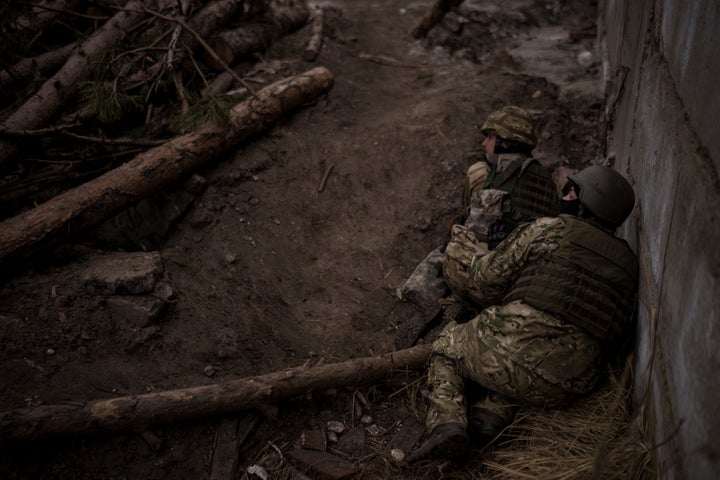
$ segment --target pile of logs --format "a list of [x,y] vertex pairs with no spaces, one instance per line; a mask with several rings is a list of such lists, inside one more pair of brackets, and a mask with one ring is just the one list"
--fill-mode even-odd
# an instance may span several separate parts
[[[101,11],[97,5],[67,0],[43,0],[34,6],[18,1],[16,15],[3,15],[0,26],[15,42],[11,51],[2,54],[0,76],[5,104],[8,97],[23,99],[0,112],[0,199],[3,206],[0,218],[11,216],[0,224],[0,266],[4,271],[28,257],[84,230],[186,176],[204,164],[274,123],[280,116],[330,91],[334,78],[327,69],[319,67],[279,81],[256,92],[232,67],[266,49],[273,41],[310,23],[311,13],[305,1],[217,0],[209,2],[160,0],[153,11],[147,2],[134,0],[113,3],[121,6]],[[230,107],[221,121],[202,122],[180,137],[171,127],[171,122],[202,103],[203,94],[223,95],[234,83],[245,90],[245,100]],[[322,9],[313,16],[311,36],[303,57],[310,62],[317,57],[322,33]],[[88,101],[88,88],[116,115],[103,114],[98,105]],[[79,37],[62,43],[68,32],[57,25],[70,23]],[[46,77],[36,90],[29,89],[30,79]],[[223,77],[220,88],[217,81],[209,91],[209,81]],[[60,46],[44,51],[40,44]],[[31,202],[40,204],[19,214]],[[58,189],[59,184],[67,184],[75,189]]]

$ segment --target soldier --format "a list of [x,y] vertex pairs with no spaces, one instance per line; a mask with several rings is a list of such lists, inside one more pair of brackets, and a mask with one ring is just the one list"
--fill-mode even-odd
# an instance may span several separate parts
[[472,256],[494,249],[515,227],[542,217],[555,217],[559,212],[561,202],[554,182],[548,169],[532,158],[531,153],[536,143],[535,129],[529,111],[515,106],[507,106],[490,114],[479,130],[486,136],[482,144],[486,152],[484,157],[469,167],[463,193],[463,203],[469,212],[463,226],[457,225],[453,226],[442,267],[445,280],[453,293],[453,298],[461,301],[456,303],[456,310],[469,306],[475,308],[485,306],[473,293],[474,284],[469,273]]
[[463,206],[470,210],[465,225],[472,229],[481,241],[487,241],[489,249],[493,250],[516,226],[546,216],[557,216],[559,208],[559,198],[557,189],[548,169],[532,158],[532,151],[537,142],[532,119],[528,111],[517,106],[507,106],[490,114],[480,128],[485,137],[482,145],[486,154],[469,167],[463,192]]
[[[589,392],[597,383],[604,356],[626,336],[634,311],[638,265],[636,257],[626,242],[613,235],[634,208],[635,196],[632,187],[620,174],[606,166],[591,166],[569,177],[566,200],[577,203],[578,215],[562,214],[555,218],[541,218],[517,229],[492,252],[472,253],[470,273],[478,299],[490,306],[466,324],[449,323],[434,343],[428,373],[430,391],[425,440],[408,458],[408,462],[445,456],[454,457],[467,451],[470,439],[484,445],[493,440],[512,420],[515,405],[525,404],[556,408],[564,406],[578,396]],[[466,386],[480,386],[483,395],[468,407]]]
[[[454,249],[460,243],[492,250],[517,226],[544,216],[557,216],[560,204],[558,191],[548,169],[531,156],[537,142],[532,118],[528,110],[515,106],[506,106],[490,114],[480,128],[485,137],[482,143],[484,154],[472,153],[468,157],[476,161],[468,168],[462,200],[467,213],[463,226],[457,225],[453,228],[447,249]],[[461,252],[454,252],[449,262],[442,248],[438,248],[427,256],[398,290],[398,297],[414,302],[421,310],[410,322],[409,327],[399,335],[396,345],[400,349],[410,346],[427,330],[443,311],[443,321],[474,314],[473,310],[481,305],[467,288],[472,284],[468,274],[471,256],[463,255],[471,250],[464,247]],[[438,303],[447,291],[448,286],[453,294],[444,300],[444,307]]]

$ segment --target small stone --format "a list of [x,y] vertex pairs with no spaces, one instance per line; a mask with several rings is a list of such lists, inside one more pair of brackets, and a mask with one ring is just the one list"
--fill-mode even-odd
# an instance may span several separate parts
[[532,94],[532,98],[534,99],[538,98],[542,95],[542,91],[541,90],[537,90]]
[[373,421],[373,417],[369,415],[363,415],[360,420],[362,424],[368,425],[372,423]]
[[175,297],[175,293],[169,283],[161,281],[156,286],[153,292],[153,296],[161,299],[166,302],[170,302],[174,301]]
[[590,67],[593,63],[594,61],[592,52],[588,51],[583,51],[578,54],[577,59],[578,63],[583,67],[586,68]]
[[224,257],[226,263],[231,264],[235,263],[237,259],[236,255],[235,255],[231,253],[226,253]]
[[257,477],[263,480],[268,480],[268,474],[266,470],[261,466],[256,464],[248,467],[246,471],[250,475],[256,476]]
[[338,421],[328,421],[326,427],[329,432],[333,432],[339,434],[344,432],[346,428],[344,424]]
[[215,368],[211,365],[207,365],[203,370],[204,374],[209,377],[212,377],[216,372]]
[[375,424],[371,424],[373,425],[367,425],[366,430],[370,435],[375,436],[379,435],[380,433],[380,428]]
[[392,458],[396,461],[398,462],[402,462],[405,458],[405,454],[403,450],[399,449],[395,448],[397,449],[392,449],[390,453]]
[[327,440],[332,443],[337,443],[338,441],[338,437],[336,433],[331,431],[328,431],[327,434]]
[[50,348],[45,353],[49,356],[55,355],[56,351],[54,349]]

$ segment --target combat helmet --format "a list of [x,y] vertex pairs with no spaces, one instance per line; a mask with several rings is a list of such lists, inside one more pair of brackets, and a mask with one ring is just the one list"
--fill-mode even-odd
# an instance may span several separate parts
[[635,194],[632,186],[622,175],[610,167],[601,165],[594,165],[586,168],[575,174],[568,175],[568,179],[575,184],[579,201],[596,216],[602,220],[616,227],[620,226],[631,213],[635,203]]
[[480,129],[484,134],[493,133],[504,139],[521,143],[527,145],[533,149],[537,143],[531,115],[527,110],[516,106],[507,106],[491,113],[484,122]]

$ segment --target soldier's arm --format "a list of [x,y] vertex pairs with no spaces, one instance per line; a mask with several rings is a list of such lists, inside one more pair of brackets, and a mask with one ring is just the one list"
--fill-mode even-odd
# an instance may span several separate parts
[[472,264],[471,271],[474,280],[485,297],[495,303],[511,288],[522,269],[529,263],[557,248],[558,235],[561,229],[557,228],[560,221],[558,218],[542,218],[534,222],[517,228],[494,250],[482,256],[475,257]]

